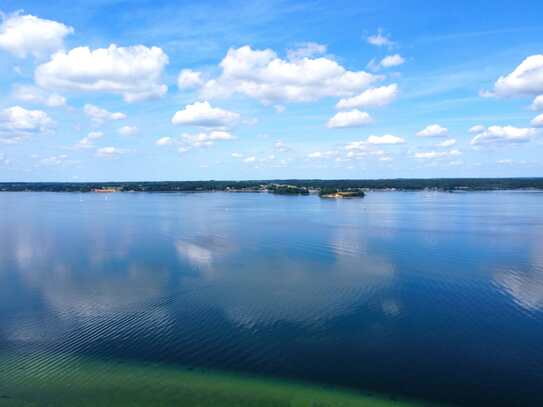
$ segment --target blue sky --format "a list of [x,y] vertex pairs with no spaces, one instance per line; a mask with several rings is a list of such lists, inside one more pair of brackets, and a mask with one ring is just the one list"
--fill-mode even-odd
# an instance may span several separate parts
[[113,1],[3,1],[0,7],[0,181],[182,180],[209,179],[457,177],[543,176],[543,92],[543,2],[457,1],[446,6],[441,2],[413,1],[382,1],[296,2],[274,1],[233,2]]

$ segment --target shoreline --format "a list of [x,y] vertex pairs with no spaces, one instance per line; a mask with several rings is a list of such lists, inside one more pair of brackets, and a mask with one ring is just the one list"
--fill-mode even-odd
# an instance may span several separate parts
[[87,192],[102,193],[133,192],[214,192],[255,193],[266,192],[284,195],[298,195],[319,194],[324,195],[352,193],[378,192],[395,191],[401,192],[414,191],[465,192],[488,191],[512,191],[516,190],[535,191],[543,191],[543,177],[532,178],[455,178],[364,180],[322,180],[318,179],[308,180],[295,179],[275,180],[221,181],[210,180],[204,181],[169,181],[93,182],[0,182],[0,192]]

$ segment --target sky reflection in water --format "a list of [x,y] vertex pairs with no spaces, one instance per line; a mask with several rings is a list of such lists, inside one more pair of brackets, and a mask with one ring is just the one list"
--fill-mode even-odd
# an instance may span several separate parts
[[543,367],[543,194],[515,192],[449,194],[447,193],[372,193],[362,200],[321,200],[317,197],[285,197],[262,194],[65,194],[5,193],[0,195],[0,344],[2,350],[67,352],[104,358],[122,358],[254,373],[467,404],[539,401]]

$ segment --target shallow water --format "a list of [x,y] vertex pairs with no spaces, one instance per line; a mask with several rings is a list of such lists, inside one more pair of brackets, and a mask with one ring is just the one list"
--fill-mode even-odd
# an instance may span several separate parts
[[[300,197],[228,193],[162,194],[126,193],[108,194],[0,193],[0,353],[20,362],[39,361],[41,375],[49,376],[61,368],[51,361],[69,355],[70,360],[92,360],[96,376],[120,362],[141,366],[132,370],[140,381],[154,376],[146,367],[220,372],[341,388],[372,394],[463,405],[535,405],[543,403],[540,387],[543,381],[543,193],[532,192],[434,193],[372,193],[363,199],[322,200],[315,196]],[[0,371],[0,389],[24,393],[28,387],[36,394],[31,376],[18,372],[15,361]],[[77,388],[72,369],[62,370],[57,383]],[[49,395],[52,384],[37,386]]]

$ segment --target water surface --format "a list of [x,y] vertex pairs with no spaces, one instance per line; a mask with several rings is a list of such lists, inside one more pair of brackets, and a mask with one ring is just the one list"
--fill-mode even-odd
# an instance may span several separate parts
[[[0,404],[25,385],[38,395],[32,381],[37,377],[58,377],[58,383],[77,387],[74,360],[97,376],[122,363],[141,367],[130,369],[134,385],[157,374],[140,366],[191,372],[214,372],[317,386],[328,386],[385,398],[422,400],[457,405],[537,405],[543,403],[543,272],[543,193],[531,192],[428,193],[373,192],[363,199],[324,200],[314,196],[299,197],[228,193],[124,193],[110,194],[0,193],[0,353],[4,361],[0,379]],[[52,383],[43,382],[36,388],[51,392]]]

